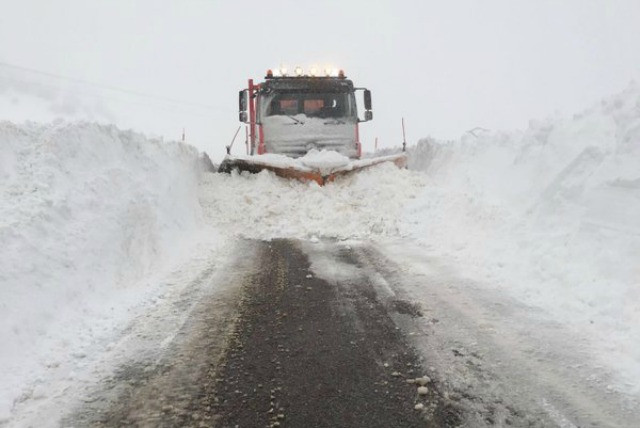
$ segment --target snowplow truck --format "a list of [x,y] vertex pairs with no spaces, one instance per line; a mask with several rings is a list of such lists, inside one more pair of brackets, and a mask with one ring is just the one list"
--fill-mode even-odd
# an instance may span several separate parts
[[[352,81],[347,79],[343,71],[327,71],[322,77],[313,71],[304,75],[302,68],[296,68],[292,76],[281,70],[276,74],[271,69],[267,71],[264,82],[256,84],[252,79],[248,79],[248,87],[239,92],[239,120],[248,125],[248,156],[232,156],[228,154],[221,164],[220,172],[229,172],[235,169],[242,171],[259,172],[265,169],[270,170],[283,177],[315,181],[321,185],[340,176],[383,162],[392,162],[402,168],[406,163],[406,155],[398,155],[360,160],[362,147],[359,136],[359,124],[373,119],[371,93],[368,89],[355,87]],[[265,155],[271,154],[284,155],[290,158],[300,158],[315,150],[336,152],[353,161],[329,170],[321,170],[293,162],[286,163]],[[359,90],[363,92],[364,117],[359,116],[356,95]]]

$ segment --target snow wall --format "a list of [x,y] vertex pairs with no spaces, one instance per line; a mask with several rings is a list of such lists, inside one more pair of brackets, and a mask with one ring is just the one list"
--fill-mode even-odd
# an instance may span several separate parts
[[148,275],[179,253],[199,229],[202,221],[197,192],[200,164],[197,150],[185,144],[146,139],[143,135],[113,127],[87,123],[39,125],[29,123],[21,125],[0,121],[0,336],[2,343],[0,350],[0,420],[7,415],[19,389],[32,370],[48,362],[40,360],[79,351],[93,336],[136,301],[136,281]]
[[425,138],[409,150],[409,168],[426,173],[430,183],[406,211],[405,223],[411,234],[435,252],[448,255],[473,278],[502,286],[524,300],[553,311],[556,318],[574,323],[584,332],[602,340],[609,349],[607,358],[634,379],[640,379],[640,342],[636,338],[640,337],[640,85],[632,84],[624,91],[571,118],[533,121],[524,132],[502,133],[478,129],[456,141],[444,142]]

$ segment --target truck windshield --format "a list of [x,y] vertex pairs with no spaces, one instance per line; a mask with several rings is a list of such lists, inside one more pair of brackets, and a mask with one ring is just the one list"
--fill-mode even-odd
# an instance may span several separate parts
[[298,114],[303,114],[308,117],[331,118],[341,118],[354,116],[355,110],[353,106],[351,94],[347,93],[276,93],[265,96],[263,100],[266,104],[265,115],[270,116],[281,115],[294,116]]

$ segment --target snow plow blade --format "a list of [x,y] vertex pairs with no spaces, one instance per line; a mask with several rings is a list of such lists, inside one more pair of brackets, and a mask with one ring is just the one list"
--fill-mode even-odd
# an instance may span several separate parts
[[241,157],[227,156],[220,165],[218,172],[225,173],[230,173],[235,170],[239,172],[243,172],[258,173],[264,170],[272,171],[278,176],[289,179],[296,179],[303,182],[313,181],[322,186],[327,183],[334,181],[336,178],[346,176],[376,165],[389,162],[394,164],[399,168],[406,168],[407,161],[407,157],[405,153],[395,155],[351,161],[348,165],[328,170],[329,171],[296,164],[293,161],[289,163],[277,162],[270,162],[266,156],[253,156]]

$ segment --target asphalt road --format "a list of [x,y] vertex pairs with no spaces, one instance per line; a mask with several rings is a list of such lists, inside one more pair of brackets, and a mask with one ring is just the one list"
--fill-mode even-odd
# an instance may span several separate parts
[[[280,240],[269,242],[251,242],[252,251],[244,260],[251,266],[234,287],[239,293],[225,303],[203,300],[195,306],[173,344],[160,358],[148,358],[133,362],[104,383],[98,392],[65,421],[64,426],[259,427],[436,427],[460,426],[459,412],[440,396],[436,385],[429,381],[420,395],[413,380],[424,375],[421,359],[392,319],[394,315],[420,317],[419,309],[404,301],[380,302],[372,282],[365,278],[347,285],[327,282],[313,275],[308,258],[295,241]],[[356,266],[359,261],[344,247],[339,253],[340,263]]]
[[[240,318],[216,379],[216,387],[206,393],[215,397],[214,412],[220,427],[259,427],[280,426],[303,427],[412,427],[457,425],[458,417],[453,411],[444,407],[434,391],[423,396],[418,395],[416,385],[406,382],[423,374],[419,358],[390,317],[390,311],[406,311],[410,304],[390,308],[378,301],[372,284],[363,282],[346,290],[312,275],[306,255],[290,241],[276,241],[265,245],[261,255],[260,272],[246,283],[246,298],[240,310]],[[340,256],[344,263],[356,263],[346,248]],[[415,406],[421,402],[429,411],[416,411]]]

